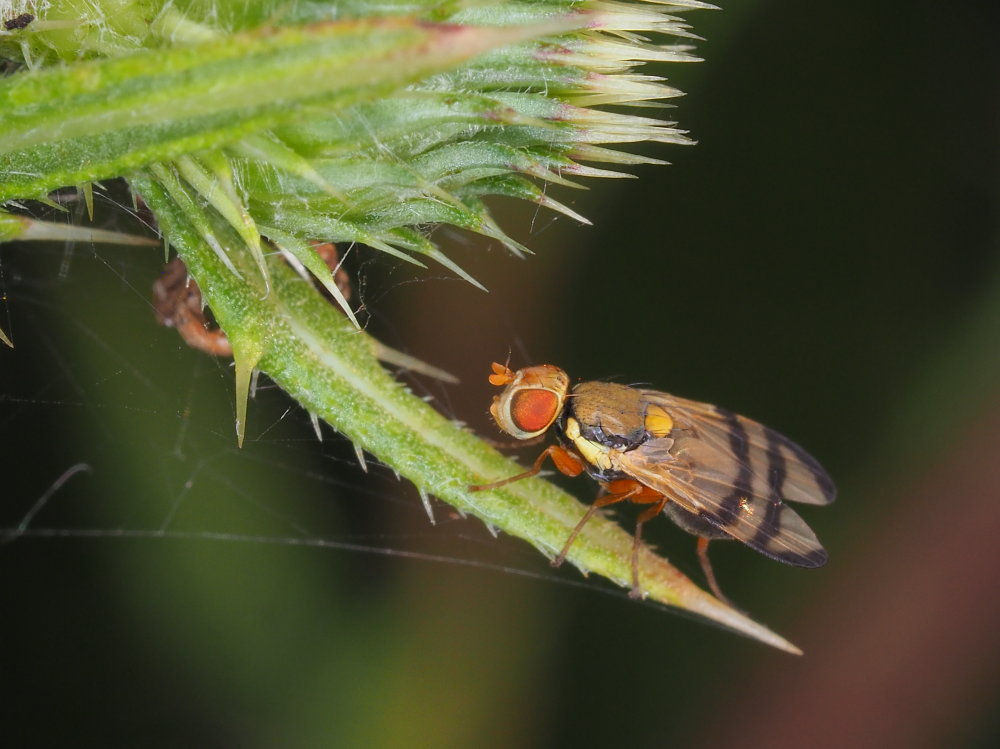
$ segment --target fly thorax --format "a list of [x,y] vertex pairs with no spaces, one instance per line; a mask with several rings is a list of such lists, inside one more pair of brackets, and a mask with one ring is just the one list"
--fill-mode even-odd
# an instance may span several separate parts
[[570,413],[580,424],[581,437],[606,447],[625,451],[635,449],[651,435],[645,420],[647,405],[641,391],[627,386],[601,382],[584,382],[575,387],[569,400]]

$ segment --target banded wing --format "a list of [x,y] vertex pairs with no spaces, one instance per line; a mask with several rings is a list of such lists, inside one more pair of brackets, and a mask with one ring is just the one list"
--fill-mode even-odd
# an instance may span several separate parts
[[817,567],[824,564],[828,556],[811,529],[785,502],[794,501],[812,504],[827,504],[836,497],[833,482],[816,460],[794,443],[766,426],[711,405],[679,399],[657,391],[643,391],[648,401],[664,408],[674,421],[674,427],[667,438],[653,439],[621,455],[621,468],[636,479],[667,496],[672,501],[737,540],[778,561],[802,567]]
[[644,390],[643,395],[648,401],[664,408],[674,419],[676,425],[712,444],[716,449],[730,454],[742,465],[751,471],[758,482],[766,481],[766,488],[759,483],[754,487],[759,495],[807,504],[826,505],[835,500],[836,490],[833,481],[817,460],[788,438],[760,423],[713,405],[679,398],[658,391]]

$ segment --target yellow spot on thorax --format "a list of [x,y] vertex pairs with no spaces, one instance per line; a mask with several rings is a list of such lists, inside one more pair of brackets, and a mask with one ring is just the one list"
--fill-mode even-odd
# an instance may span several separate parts
[[647,432],[654,437],[658,438],[667,437],[673,428],[674,424],[672,417],[668,414],[666,410],[657,405],[649,405],[646,412],[644,425]]

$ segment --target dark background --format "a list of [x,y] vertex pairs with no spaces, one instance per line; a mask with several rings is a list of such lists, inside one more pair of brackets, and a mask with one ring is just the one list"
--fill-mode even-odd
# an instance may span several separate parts
[[[72,538],[24,537],[0,546],[4,735],[16,745],[425,746],[768,746],[988,747],[1000,740],[1000,543],[1000,152],[1000,9],[994,1],[817,4],[762,0],[692,16],[706,62],[661,71],[689,94],[672,113],[700,144],[642,148],[674,165],[636,169],[639,181],[588,182],[589,192],[552,192],[596,223],[587,229],[524,206],[497,205],[498,220],[538,255],[522,262],[475,238],[440,235],[451,255],[487,285],[491,293],[359,252],[348,260],[377,337],[461,376],[460,387],[413,379],[444,411],[490,437],[488,362],[557,363],[577,378],[617,378],[724,405],[788,433],[823,461],[840,486],[836,504],[802,511],[830,551],[831,563],[820,571],[786,568],[733,543],[712,549],[721,586],[735,602],[806,650],[798,659],[703,624],[628,601],[622,592],[566,569],[554,574],[536,551],[435,506],[439,525],[430,526],[414,489],[374,464],[366,477],[346,442],[326,430],[320,445],[305,414],[265,382],[252,405],[247,447],[234,448],[231,369],[155,325],[148,295],[163,258],[142,248],[7,246],[0,249],[1,322],[18,347],[0,350],[0,422],[3,462],[2,527],[13,528],[43,498],[31,529],[72,528]],[[662,521],[647,530],[672,561],[700,581],[693,540]],[[98,204],[98,221],[120,220],[124,211],[109,201]],[[586,501],[594,489],[581,478],[565,484]],[[57,487],[57,479],[79,463],[88,466]],[[239,533],[270,538],[270,544],[240,542]],[[125,538],[135,529],[173,536]]]

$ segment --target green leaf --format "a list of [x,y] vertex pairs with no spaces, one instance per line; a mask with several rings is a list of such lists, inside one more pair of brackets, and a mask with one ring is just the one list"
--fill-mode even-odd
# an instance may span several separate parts
[[0,200],[42,196],[59,187],[114,177],[151,164],[191,152],[222,146],[258,131],[341,109],[355,103],[377,98],[437,71],[457,65],[488,49],[569,29],[581,21],[563,18],[529,27],[477,28],[427,24],[413,19],[362,20],[256,30],[196,43],[20,73],[0,81]]
[[51,241],[118,244],[141,246],[158,246],[160,242],[149,237],[126,234],[121,232],[78,226],[61,222],[47,222],[0,211],[0,243],[17,240],[22,241]]

